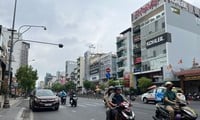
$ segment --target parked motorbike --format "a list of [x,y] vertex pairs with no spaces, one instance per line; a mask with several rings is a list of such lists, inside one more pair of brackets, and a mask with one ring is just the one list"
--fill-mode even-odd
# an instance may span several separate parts
[[[198,116],[198,115],[193,109],[188,106],[187,105],[186,101],[179,101],[176,103],[176,107],[174,108],[175,114],[174,119],[177,120],[196,120]],[[155,117],[154,115],[153,118],[155,120],[169,120],[169,112],[165,109],[163,105],[157,104],[156,105]]]
[[[113,109],[117,109],[118,111],[118,117],[117,115],[118,119],[119,120],[135,120],[135,114],[132,110],[131,108],[131,104],[128,102],[123,102],[118,106]],[[110,115],[110,118],[107,119],[111,120],[113,119],[110,119],[114,117]]]
[[77,102],[78,98],[75,94],[71,96],[73,97],[70,98],[70,103],[72,108],[73,106],[76,107],[77,106]]
[[61,99],[61,104],[64,105],[66,104],[66,96],[62,96]]

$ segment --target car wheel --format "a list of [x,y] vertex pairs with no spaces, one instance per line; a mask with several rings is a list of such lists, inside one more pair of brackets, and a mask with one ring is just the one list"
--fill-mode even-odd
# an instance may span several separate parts
[[58,105],[54,107],[54,109],[56,112],[59,108],[59,105]]
[[143,98],[143,102],[145,103],[149,103],[148,102],[147,98]]

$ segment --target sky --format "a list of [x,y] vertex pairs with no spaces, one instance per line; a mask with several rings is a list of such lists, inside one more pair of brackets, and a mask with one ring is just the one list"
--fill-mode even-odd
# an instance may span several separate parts
[[[131,27],[131,13],[132,13],[149,1],[150,0],[17,0],[17,7],[15,25],[16,30],[23,25],[42,25],[47,27],[46,31],[40,28],[31,28],[30,30],[23,34],[23,39],[30,40],[48,42],[57,44],[62,43],[64,46],[64,48],[58,48],[58,46],[48,45],[33,43],[29,44],[31,45],[29,52],[29,65],[32,65],[34,69],[38,71],[39,80],[44,80],[45,74],[48,73],[55,75],[57,71],[65,71],[65,60],[71,60],[76,61],[77,57],[84,56],[85,51],[89,50],[89,45],[94,44],[95,48],[94,52],[111,52],[115,53],[116,49],[116,38],[119,34],[121,32],[130,27]],[[14,4],[14,0],[0,0],[0,24],[7,28],[11,28],[12,24]],[[200,7],[200,0],[184,0],[198,7]],[[31,61],[34,59],[36,61]]]

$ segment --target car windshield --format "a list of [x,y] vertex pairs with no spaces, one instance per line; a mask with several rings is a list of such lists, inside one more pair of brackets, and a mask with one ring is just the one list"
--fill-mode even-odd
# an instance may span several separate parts
[[36,90],[36,95],[39,96],[54,96],[54,93],[50,90],[38,90],[37,92]]

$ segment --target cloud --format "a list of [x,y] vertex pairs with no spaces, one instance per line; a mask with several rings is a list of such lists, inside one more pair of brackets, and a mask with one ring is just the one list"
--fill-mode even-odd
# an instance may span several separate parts
[[[61,49],[56,46],[44,45],[43,44],[31,43],[31,46],[29,54],[29,60],[34,59],[37,61],[29,63],[37,70],[40,78],[38,79],[43,80],[46,72],[54,74],[58,71],[64,71],[65,67],[65,60],[76,60],[79,56],[83,56],[85,51],[89,50],[89,45],[94,44],[96,48],[96,52],[116,52],[116,36],[121,32],[131,26],[131,14],[137,9],[149,1],[150,0],[103,0],[46,0],[18,0],[17,6],[16,23],[15,27],[16,29],[20,26],[25,24],[38,25],[44,25],[47,27],[47,31],[44,31],[39,28],[33,28],[24,34],[23,33],[23,38],[37,41],[41,41],[53,43],[60,43],[64,44],[64,48]],[[0,23],[5,27],[11,28],[12,21],[14,1],[6,0],[0,0]],[[193,3],[197,6],[200,6],[200,2],[196,0],[185,0],[191,3]]]

